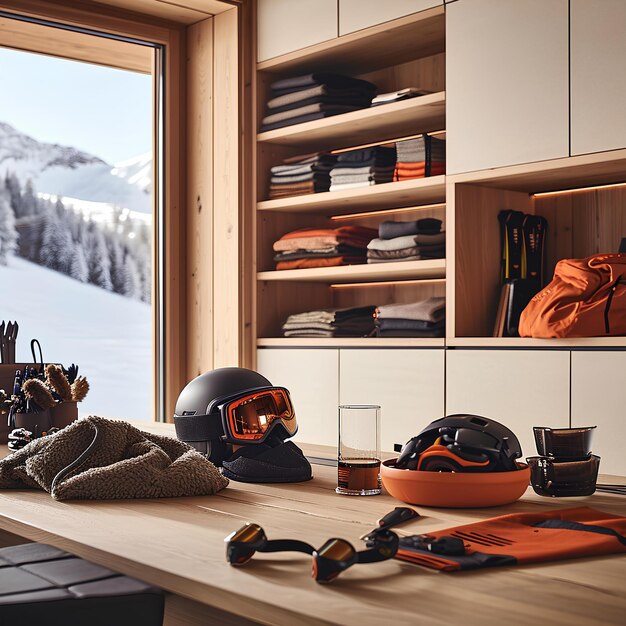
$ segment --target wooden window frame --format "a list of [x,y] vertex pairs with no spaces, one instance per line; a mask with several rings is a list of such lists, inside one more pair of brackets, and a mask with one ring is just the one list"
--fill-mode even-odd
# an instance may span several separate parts
[[[153,308],[153,378],[155,385],[153,416],[157,421],[172,414],[176,397],[185,383],[186,327],[182,321],[186,307],[185,288],[185,234],[183,222],[185,202],[184,186],[182,180],[185,164],[185,133],[183,112],[185,103],[185,28],[180,25],[82,1],[78,9],[75,3],[56,2],[50,3],[39,0],[0,0],[0,10],[20,16],[71,27],[104,33],[121,38],[148,42],[163,49],[165,82],[162,92],[162,128],[167,140],[163,145],[163,173],[162,214],[159,221],[162,226],[162,233],[155,226],[153,251],[159,249],[163,256],[160,264],[154,263],[153,285],[162,285],[160,300]],[[132,53],[115,58],[121,44],[111,45],[110,41],[88,35],[78,36],[59,30],[57,36],[28,47],[28,23],[20,22],[14,33],[0,32],[0,45],[125,69],[146,71],[145,58],[137,59]],[[78,41],[74,47],[61,44],[69,40]],[[163,276],[158,276],[158,264],[163,269]],[[155,203],[160,190],[154,189]],[[24,38],[21,44],[16,40],[21,34]]]

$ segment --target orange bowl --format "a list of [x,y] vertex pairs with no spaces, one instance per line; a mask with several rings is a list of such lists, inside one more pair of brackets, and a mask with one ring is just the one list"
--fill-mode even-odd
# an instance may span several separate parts
[[476,508],[496,506],[512,503],[521,497],[529,486],[530,478],[530,470],[527,464],[518,463],[518,471],[484,473],[433,472],[393,468],[396,458],[381,463],[381,476],[383,485],[390,495],[409,504],[446,508]]

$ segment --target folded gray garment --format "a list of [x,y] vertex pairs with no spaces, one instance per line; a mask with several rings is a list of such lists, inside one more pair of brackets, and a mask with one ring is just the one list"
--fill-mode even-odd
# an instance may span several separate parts
[[329,181],[330,179],[328,173],[322,172],[315,172],[311,171],[311,172],[295,175],[272,176],[270,180],[271,184],[287,184],[310,181]]
[[227,486],[228,481],[206,457],[190,446],[176,439],[141,431],[125,422],[90,416],[74,422],[57,433],[36,439],[0,461],[0,489],[41,489],[47,491],[56,500],[86,499],[105,500],[211,495]]
[[286,111],[279,113],[268,115],[262,119],[262,125],[269,125],[320,112],[330,112],[337,113],[353,111],[356,107],[353,105],[344,105],[317,103]]
[[346,175],[330,178],[332,184],[344,184],[355,183],[372,181],[378,183],[387,182],[391,182],[394,177],[390,174],[372,175],[353,175],[355,176]]
[[311,329],[325,331],[332,331],[334,326],[330,323],[312,322],[285,322],[282,327],[283,331],[290,331],[306,329]]
[[378,318],[396,318],[415,320],[421,320],[435,322],[445,317],[445,297],[431,297],[427,299],[407,304],[395,304],[383,305],[378,307]]
[[390,239],[384,239],[378,238],[371,240],[367,246],[368,250],[398,250],[412,247],[417,245],[421,247],[434,246],[438,247],[445,243],[445,230],[444,232],[433,234],[429,234],[407,235]]
[[286,323],[311,322],[316,322],[330,324],[335,321],[336,314],[334,309],[328,309],[326,310],[318,310],[293,314],[287,317]]
[[383,258],[367,257],[367,264],[382,263],[388,263],[409,261],[422,260],[422,257],[418,255],[412,256],[406,256],[399,258]]
[[333,330],[325,330],[305,329],[300,330],[288,330],[284,331],[284,337],[300,337],[304,338],[309,337],[326,337],[330,338],[334,336]]
[[415,320],[400,318],[378,318],[376,321],[376,326],[382,330],[431,330],[445,327],[445,317],[436,322],[432,322],[423,320]]
[[420,248],[416,246],[394,250],[377,250],[375,249],[367,251],[367,259],[392,260],[400,260],[406,257],[420,257]]
[[372,186],[378,183],[377,181],[371,180],[367,180],[362,182],[346,183],[343,182],[339,183],[331,183],[329,191],[338,191],[355,189],[359,188]]
[[272,167],[270,171],[275,176],[286,176],[297,175],[312,172],[329,172],[333,167],[333,163],[319,163],[314,161],[310,163],[291,165],[280,165]]
[[368,166],[356,168],[346,167],[340,167],[334,166],[331,171],[331,177],[351,175],[385,174],[393,174],[395,166]]

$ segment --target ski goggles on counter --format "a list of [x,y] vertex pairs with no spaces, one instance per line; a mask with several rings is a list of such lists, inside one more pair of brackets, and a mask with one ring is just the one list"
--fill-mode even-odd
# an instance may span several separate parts
[[228,443],[241,445],[262,443],[273,433],[282,435],[283,440],[296,434],[298,428],[294,407],[287,389],[283,387],[256,387],[255,388],[214,399],[208,406],[205,414],[185,414],[175,417],[176,430],[178,438],[186,442],[198,441],[208,441],[220,439]]
[[248,562],[256,552],[266,553],[291,551],[309,554],[313,556],[313,578],[319,583],[329,583],[341,573],[356,563],[371,563],[383,561],[393,558],[398,550],[399,538],[394,532],[387,530],[379,530],[368,544],[371,548],[358,552],[351,543],[339,538],[330,538],[318,549],[305,542],[297,540],[269,540],[261,527],[254,523],[247,523],[225,539],[227,562],[234,566],[241,566]]
[[271,387],[251,390],[230,397],[217,399],[209,405],[209,414],[219,411],[222,421],[226,441],[236,444],[262,442],[276,427],[282,427],[287,437],[295,435],[297,431],[297,424],[295,412],[288,390],[282,387]]

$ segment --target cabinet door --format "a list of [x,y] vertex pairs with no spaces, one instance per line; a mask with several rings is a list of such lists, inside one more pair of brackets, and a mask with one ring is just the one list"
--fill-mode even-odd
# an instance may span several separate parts
[[386,0],[382,2],[378,0],[339,0],[339,34],[344,35],[371,26],[379,24],[401,17],[443,4],[443,0]]
[[626,453],[624,449],[626,438],[626,352],[610,352],[572,352],[572,427],[597,425],[592,444],[592,450],[601,457],[600,473],[626,475]]
[[568,0],[457,0],[446,7],[446,77],[447,173],[451,174],[569,156],[568,105]]
[[259,349],[257,353],[257,370],[275,385],[286,387],[290,391],[296,412],[299,428],[294,442],[337,446],[338,434],[338,350],[330,349]]
[[340,404],[377,404],[381,406],[381,449],[386,452],[392,452],[394,443],[405,443],[431,421],[444,415],[444,350],[416,349],[347,349],[340,352]]
[[494,419],[508,426],[520,440],[524,457],[536,455],[532,426],[569,427],[569,416],[570,354],[566,351],[461,350],[455,349],[447,352],[446,409],[447,414],[462,413],[472,413]]
[[573,155],[622,148],[626,147],[626,125],[624,107],[626,100],[626,77],[623,64],[626,60],[626,2],[622,0],[603,0],[599,3],[586,0],[571,0],[571,147]]
[[257,19],[258,61],[262,61],[318,43],[334,38],[338,36],[338,0],[270,0],[258,0]]

